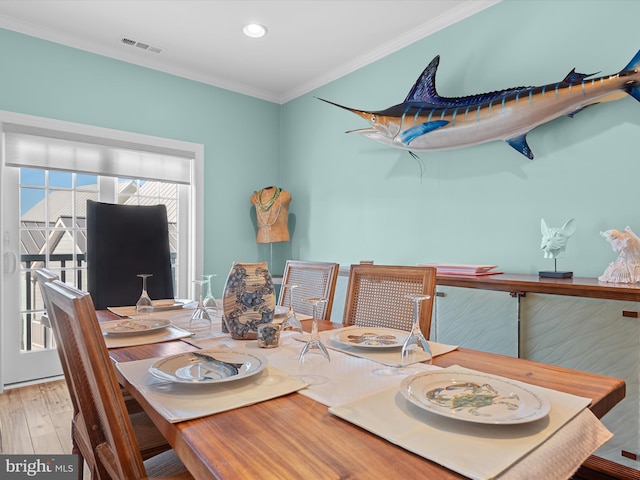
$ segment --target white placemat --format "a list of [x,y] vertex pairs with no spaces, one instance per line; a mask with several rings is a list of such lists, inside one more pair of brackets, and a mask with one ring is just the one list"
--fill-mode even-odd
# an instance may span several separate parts
[[168,327],[140,334],[120,334],[116,335],[110,334],[104,335],[105,341],[107,348],[117,348],[158,343],[189,337],[192,333],[182,329],[173,325],[169,325]]
[[154,408],[171,423],[207,416],[264,401],[294,392],[307,386],[302,380],[292,376],[273,366],[268,366],[261,372],[253,376],[237,381],[206,385],[192,385],[163,381],[151,375],[148,371],[149,367],[159,359],[155,358],[136,361],[116,363],[116,367],[133,386],[134,385]]
[[[570,477],[584,460],[612,436],[587,408],[591,400],[531,385],[521,384],[527,388],[547,397],[551,401],[552,407],[549,416],[535,422],[516,425],[490,425],[465,422],[432,414],[408,402],[397,388],[392,388],[328,409],[334,414],[410,451],[473,479],[491,479],[503,474],[500,478],[528,478],[556,480]],[[472,371],[457,366],[446,369],[454,371]]]

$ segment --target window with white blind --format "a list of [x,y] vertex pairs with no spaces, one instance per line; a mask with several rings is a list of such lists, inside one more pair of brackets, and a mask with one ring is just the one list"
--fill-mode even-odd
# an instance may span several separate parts
[[87,199],[107,202],[139,205],[166,204],[169,218],[176,297],[184,298],[190,297],[191,279],[202,273],[196,266],[202,263],[202,236],[197,219],[201,216],[203,150],[201,145],[15,114],[0,112],[3,146],[3,160],[0,172],[2,188],[2,249],[3,269],[1,298],[2,326],[4,331],[2,349],[10,353],[3,358],[14,366],[2,365],[2,384],[24,381],[50,375],[42,367],[42,358],[36,371],[27,372],[25,358],[35,357],[38,351],[44,356],[53,346],[48,330],[39,325],[43,306],[33,271],[43,266],[55,272],[68,283],[86,291],[85,232],[85,208]]

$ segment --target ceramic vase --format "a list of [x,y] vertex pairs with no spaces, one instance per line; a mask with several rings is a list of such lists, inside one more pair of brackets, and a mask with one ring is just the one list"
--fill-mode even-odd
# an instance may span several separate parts
[[223,331],[231,334],[233,339],[256,339],[258,325],[272,322],[275,308],[275,295],[274,286],[266,262],[249,263],[243,262],[234,262],[232,266],[226,281],[223,296]]

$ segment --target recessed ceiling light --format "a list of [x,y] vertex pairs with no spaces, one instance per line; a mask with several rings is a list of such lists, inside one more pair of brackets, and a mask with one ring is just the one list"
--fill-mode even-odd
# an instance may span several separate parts
[[248,24],[243,27],[243,33],[247,36],[253,38],[259,38],[263,36],[267,33],[267,29],[263,25],[257,24]]

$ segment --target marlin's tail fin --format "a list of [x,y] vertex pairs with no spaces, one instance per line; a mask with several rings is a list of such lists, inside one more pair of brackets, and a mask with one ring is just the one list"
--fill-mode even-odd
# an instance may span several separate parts
[[[640,102],[640,85],[634,83],[627,87],[626,92]],[[625,70],[635,70],[640,69],[640,51],[638,51],[634,57],[624,69]]]

